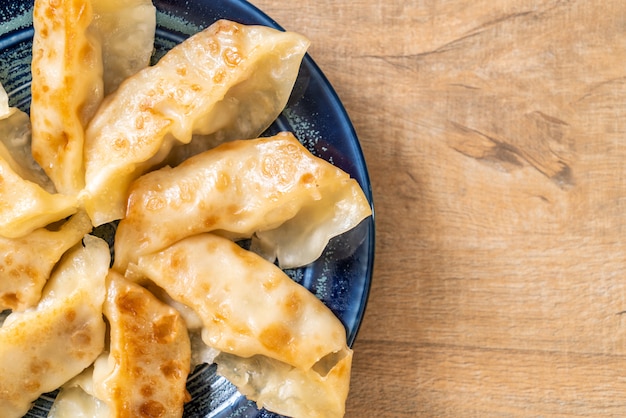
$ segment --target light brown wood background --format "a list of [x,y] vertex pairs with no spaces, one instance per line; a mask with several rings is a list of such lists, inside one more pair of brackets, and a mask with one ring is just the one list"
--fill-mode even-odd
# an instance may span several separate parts
[[626,3],[622,0],[339,0],[252,0],[284,27],[304,33],[312,40],[310,52],[335,87],[355,125],[369,166],[375,199],[377,231],[376,262],[370,300],[356,345],[347,417],[387,417],[626,416]]

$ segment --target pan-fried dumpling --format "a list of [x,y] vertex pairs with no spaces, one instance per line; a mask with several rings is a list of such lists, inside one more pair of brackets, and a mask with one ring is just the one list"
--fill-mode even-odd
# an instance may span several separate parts
[[184,402],[189,399],[186,389],[186,381],[189,373],[191,353],[189,336],[184,321],[177,311],[159,300],[146,289],[125,279],[111,270],[108,279],[107,297],[104,306],[104,312],[110,324],[110,353],[106,361],[97,361],[94,370],[94,395],[109,405],[114,417],[178,417],[182,416]]
[[[0,145],[0,236],[11,238],[17,238],[62,219],[76,212],[78,207],[78,202],[75,196],[50,193],[36,183],[23,179],[13,168],[17,163],[10,159],[10,153],[1,142]],[[7,155],[7,159],[1,157]]]
[[214,135],[224,139],[249,138],[257,136],[276,118],[284,106],[295,81],[302,58],[308,46],[308,39],[291,32],[281,32],[267,27],[242,25],[222,20],[188,39],[168,52],[156,65],[147,68],[130,77],[113,93],[105,99],[87,129],[85,148],[86,186],[81,198],[95,226],[123,217],[126,203],[127,189],[132,180],[164,160],[175,143],[190,143],[193,134]]
[[34,4],[33,17],[34,28],[31,90],[32,152],[34,157],[51,179],[60,193],[75,194],[84,187],[83,151],[84,141],[84,129],[100,103],[103,95],[102,78],[103,69],[100,43],[89,29],[93,19],[93,9],[91,0],[36,0]]
[[102,46],[104,96],[117,89],[123,80],[149,65],[154,46],[154,40],[156,24],[156,10],[151,0],[92,0],[93,4],[94,18],[91,29],[96,35]]
[[272,263],[226,239],[209,233],[205,233],[184,239],[157,253],[140,257],[137,264],[129,266],[128,277],[139,281],[147,279],[163,289],[173,299],[189,307],[197,313],[203,322],[202,339],[207,345],[220,351],[243,357],[262,355],[303,370],[310,369],[326,356],[347,351],[345,328],[335,315],[318,299],[304,287],[291,280],[282,270]]
[[129,262],[133,262],[141,255],[157,251],[180,239],[193,234],[212,231],[232,239],[256,237],[274,250],[282,268],[305,265],[319,257],[330,238],[351,229],[372,212],[359,184],[346,173],[329,163],[312,155],[291,133],[282,133],[270,138],[230,142],[191,158],[175,168],[165,168],[147,174],[135,181],[130,189],[126,216],[120,223],[117,231],[115,247],[115,266],[122,271]]
[[207,345],[222,352],[215,358],[219,372],[235,384],[242,393],[269,410],[290,416],[335,417],[343,416],[349,387],[352,352],[347,346],[344,327],[331,311],[306,289],[293,281],[275,265],[225,238],[208,233],[187,238],[160,252],[140,257],[138,263],[130,266],[127,275],[136,280],[148,280],[165,290],[170,297],[195,311],[203,322],[202,338]]
[[245,358],[222,352],[215,360],[218,366],[218,373],[226,378],[238,388],[239,392],[256,402],[258,406],[279,414],[294,417],[326,418],[343,417],[345,412],[345,404],[349,389],[349,378],[351,370],[352,351],[344,350],[336,356],[331,356],[333,361],[330,369],[320,368],[305,370],[298,369],[270,358],[262,356],[256,356]]
[[34,231],[23,237],[12,239],[0,237],[0,310],[10,309],[14,311],[22,311],[37,304],[41,296],[42,290],[54,266],[65,252],[81,240],[92,228],[89,218],[84,212],[79,212],[62,225],[58,230],[52,230],[41,228]]
[[110,256],[108,245],[97,237],[85,236],[84,247],[79,244],[63,258],[44,290],[44,295],[37,307],[23,312],[10,314],[0,329],[0,407],[3,417],[22,417],[28,410],[32,402],[41,394],[56,389],[88,367],[103,350],[106,328],[102,315],[102,307],[105,296],[105,278],[109,268]]

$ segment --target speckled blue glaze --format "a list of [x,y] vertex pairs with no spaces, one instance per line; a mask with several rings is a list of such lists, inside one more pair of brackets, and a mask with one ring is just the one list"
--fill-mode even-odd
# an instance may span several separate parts
[[[285,110],[264,135],[268,136],[283,130],[291,130],[311,152],[343,169],[357,179],[373,207],[371,189],[365,162],[356,134],[343,106],[332,87],[310,56],[306,55],[290,100]],[[370,217],[353,230],[332,240],[321,257],[309,266],[286,271],[289,276],[307,288],[325,303],[340,319],[346,327],[348,343],[352,345],[356,337],[368,299],[374,258],[374,218]],[[281,29],[276,22],[248,2],[241,0],[153,0],[158,11],[154,61],[158,60],[165,52],[190,35],[208,26],[216,20],[223,18],[247,24],[261,24]],[[32,37],[32,1],[15,1],[0,4],[0,80],[9,94],[10,104],[28,112],[30,104],[30,68]],[[254,403],[241,396],[229,382],[215,374],[215,365],[200,365],[189,378],[188,389],[194,399],[185,408],[185,417],[253,418],[274,417],[278,415],[257,409]],[[45,417],[54,398],[54,393],[40,397],[27,417]]]

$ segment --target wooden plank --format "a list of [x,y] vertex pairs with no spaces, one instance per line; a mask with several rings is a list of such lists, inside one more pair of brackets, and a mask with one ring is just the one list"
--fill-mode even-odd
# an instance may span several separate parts
[[353,377],[347,417],[454,416],[626,416],[626,314],[626,238],[626,35],[626,3],[619,1],[500,0],[340,1],[296,1],[258,0],[254,2],[288,29],[297,30],[312,38],[311,54],[338,92],[358,132],[371,174],[376,206],[377,246],[374,280],[365,320],[357,339]]

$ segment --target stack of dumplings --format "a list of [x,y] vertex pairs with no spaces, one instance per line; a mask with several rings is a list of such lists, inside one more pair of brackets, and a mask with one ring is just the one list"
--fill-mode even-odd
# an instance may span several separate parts
[[[192,364],[191,334],[198,333],[221,374],[232,382],[242,394],[270,411],[292,417],[342,417],[349,388],[352,351],[347,345],[345,328],[336,316],[309,291],[289,278],[281,268],[297,268],[317,260],[331,238],[352,229],[371,214],[370,205],[357,182],[339,168],[311,154],[290,132],[259,138],[285,107],[309,42],[299,34],[220,20],[176,46],[151,67],[157,13],[150,0],[35,0],[33,12],[32,97],[30,116],[9,106],[6,92],[0,87],[0,318],[0,409],[4,418],[22,417],[41,394],[59,389],[50,417],[181,417],[190,398],[185,386]],[[96,226],[118,221],[113,258],[108,243],[90,234]],[[235,243],[241,239],[251,240],[250,251]]]

